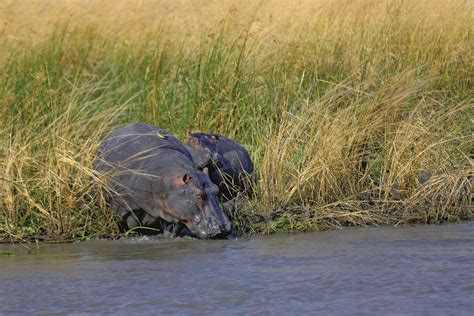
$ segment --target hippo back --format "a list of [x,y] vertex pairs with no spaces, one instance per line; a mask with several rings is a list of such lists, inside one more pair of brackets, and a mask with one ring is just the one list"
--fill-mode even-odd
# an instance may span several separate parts
[[238,173],[244,173],[248,175],[252,174],[254,170],[253,164],[247,149],[235,141],[221,135],[213,135],[216,139],[216,146],[219,153],[226,159],[227,159],[233,169]]
[[94,162],[94,169],[102,172],[110,170],[114,163],[124,163],[128,166],[134,166],[140,163],[141,159],[152,156],[156,156],[160,152],[166,152],[167,155],[161,155],[161,159],[169,159],[175,156],[181,157],[178,161],[183,160],[183,156],[185,157],[183,163],[193,165],[191,156],[184,146],[175,136],[163,129],[154,126],[141,123],[136,123],[123,126],[114,130],[102,141],[98,151],[96,160]]

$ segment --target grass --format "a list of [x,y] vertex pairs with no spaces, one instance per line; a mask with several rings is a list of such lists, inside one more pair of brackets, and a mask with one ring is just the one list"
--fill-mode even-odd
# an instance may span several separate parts
[[317,1],[244,3],[231,1],[170,2],[164,1],[139,2],[123,0],[112,3],[91,0],[87,2],[43,2],[3,1],[0,9],[0,239],[18,241],[35,239],[64,240],[119,236],[113,215],[89,190],[101,179],[90,169],[100,139],[110,130],[125,123],[139,121],[159,125],[183,139],[186,131],[213,131],[231,136],[249,148],[255,162],[258,181],[256,195],[234,214],[233,224],[244,233],[269,233],[277,231],[307,231],[327,229],[348,225],[396,225],[412,223],[440,223],[471,218],[473,214],[472,198],[474,97],[472,40],[473,32],[472,4],[467,1],[353,1],[337,2]]

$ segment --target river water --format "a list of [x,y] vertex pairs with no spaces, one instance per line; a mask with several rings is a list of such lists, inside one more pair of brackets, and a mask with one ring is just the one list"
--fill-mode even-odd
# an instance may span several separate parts
[[437,226],[346,228],[338,231],[260,236],[249,239],[225,241],[131,239],[116,241],[95,241],[66,244],[42,244],[29,250],[20,245],[0,245],[0,314],[154,314],[316,314],[437,314],[474,315],[474,221],[462,223]]

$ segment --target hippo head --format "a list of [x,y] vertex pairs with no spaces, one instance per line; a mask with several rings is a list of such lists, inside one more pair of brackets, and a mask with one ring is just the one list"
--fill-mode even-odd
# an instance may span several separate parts
[[231,223],[218,204],[217,196],[218,192],[217,186],[210,181],[207,175],[200,171],[193,171],[191,172],[175,172],[171,178],[171,189],[164,198],[165,199],[164,206],[160,208],[162,212],[159,216],[169,222],[185,226],[193,235],[203,239],[226,237],[231,231],[232,227]]
[[190,153],[194,161],[198,168],[202,170],[203,168],[208,167],[212,171],[219,169],[223,170],[227,170],[230,166],[228,163],[217,150],[217,142],[218,136],[212,134],[198,133],[189,133],[188,131],[186,143],[186,146]]
[[202,170],[206,167],[210,168],[219,167],[221,162],[220,156],[217,151],[215,144],[211,141],[204,137],[202,137],[198,134],[192,134],[188,132],[185,146],[191,154],[192,158],[198,169]]

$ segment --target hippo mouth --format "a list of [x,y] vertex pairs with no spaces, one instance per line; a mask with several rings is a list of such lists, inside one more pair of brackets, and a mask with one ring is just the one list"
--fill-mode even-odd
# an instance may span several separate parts
[[[153,217],[141,209],[137,209],[130,213],[124,218],[125,226],[134,227],[134,231],[139,234],[150,235],[162,234],[170,238],[189,237],[204,239],[221,239],[226,237],[230,233],[227,229],[223,228],[219,220],[213,218],[211,219],[203,219],[199,216],[195,217],[193,220],[187,221],[176,219],[172,221],[166,221],[165,219],[158,217]],[[134,217],[130,216],[133,212]],[[125,227],[124,230],[128,230]]]
[[163,233],[164,233],[174,238],[186,237],[210,239],[223,239],[228,238],[229,232],[222,232],[220,229],[219,232],[207,233],[194,233],[183,223],[171,223],[161,220],[161,225]]
[[221,239],[226,237],[230,234],[230,229],[225,228],[223,224],[219,220],[212,218],[207,219],[203,220],[197,222],[197,225],[195,225],[193,231],[195,231],[195,235],[199,238],[204,239]]

